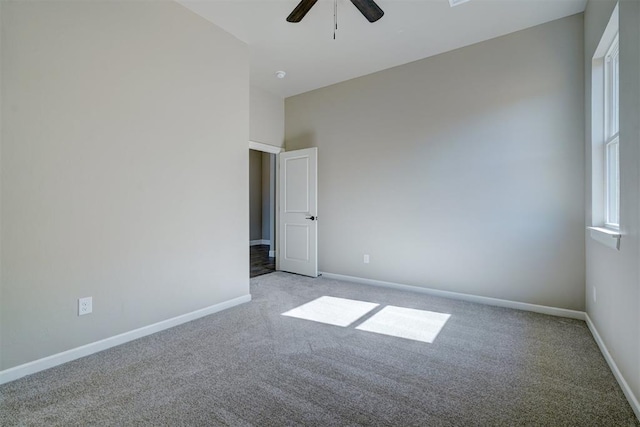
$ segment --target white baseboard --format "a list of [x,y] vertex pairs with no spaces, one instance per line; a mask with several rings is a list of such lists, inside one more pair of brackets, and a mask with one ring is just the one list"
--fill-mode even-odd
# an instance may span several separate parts
[[587,313],[585,313],[586,322],[600,350],[608,364],[634,412],[637,418],[640,419],[640,403],[629,386],[616,364],[599,334],[595,326]]
[[322,276],[326,278],[340,280],[362,284],[382,287],[420,293],[435,296],[495,306],[534,312],[556,316],[576,319],[581,320],[585,320],[585,312],[539,305],[474,295],[426,288],[396,283],[330,273],[321,272]]
[[270,250],[269,253],[269,257],[271,258],[275,257],[275,250]]
[[250,242],[250,246],[261,245],[270,245],[270,240],[266,240],[262,239],[264,240],[251,240]]
[[59,353],[5,370],[0,371],[0,384],[4,384],[28,375],[48,369],[107,349],[185,323],[251,301],[251,294],[242,296],[201,309],[120,334]]

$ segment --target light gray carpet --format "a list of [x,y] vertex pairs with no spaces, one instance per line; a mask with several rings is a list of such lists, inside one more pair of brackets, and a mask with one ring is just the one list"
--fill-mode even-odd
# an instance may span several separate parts
[[[253,425],[270,426],[293,425],[505,426],[524,425],[565,426],[640,426],[584,322],[324,279],[311,279],[279,272],[255,278],[250,282],[253,302],[0,386],[0,425]],[[356,330],[354,326],[344,328],[282,316],[281,313],[324,295],[447,313],[452,315],[433,344],[429,344]]]

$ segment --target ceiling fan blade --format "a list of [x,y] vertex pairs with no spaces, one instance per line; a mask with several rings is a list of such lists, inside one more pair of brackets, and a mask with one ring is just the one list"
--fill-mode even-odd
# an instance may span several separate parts
[[366,17],[369,22],[374,22],[380,19],[384,15],[384,11],[372,0],[350,0],[362,14]]
[[318,0],[301,0],[300,2],[286,19],[289,22],[295,23],[300,22],[317,1]]

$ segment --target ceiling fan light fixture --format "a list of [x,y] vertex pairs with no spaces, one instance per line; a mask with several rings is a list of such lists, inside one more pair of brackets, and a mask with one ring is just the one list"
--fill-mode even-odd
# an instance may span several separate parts
[[[381,18],[384,14],[384,11],[376,4],[375,0],[351,0],[351,2],[364,16],[369,22],[375,22]],[[288,17],[286,18],[287,22],[296,23],[301,21],[318,0],[300,0],[299,4],[294,9]],[[334,18],[337,4],[334,1]]]
[[450,6],[453,7],[460,5],[460,4],[468,2],[470,0],[449,0]]

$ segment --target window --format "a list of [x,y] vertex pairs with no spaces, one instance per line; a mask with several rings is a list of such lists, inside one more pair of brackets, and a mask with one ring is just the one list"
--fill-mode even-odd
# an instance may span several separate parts
[[616,5],[592,58],[591,89],[591,132],[590,136],[591,148],[591,222],[589,227],[592,238],[608,246],[619,250],[621,237],[620,198],[620,179],[621,175],[620,162],[619,111],[619,70],[620,66],[619,49],[619,6]]
[[619,228],[620,220],[619,212],[620,200],[620,174],[619,151],[619,50],[618,35],[616,34],[606,53],[604,60],[604,135],[604,188],[605,192],[604,199],[604,217],[605,226],[611,228]]

